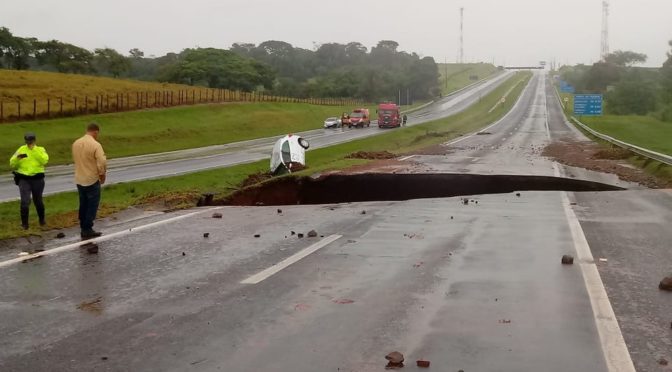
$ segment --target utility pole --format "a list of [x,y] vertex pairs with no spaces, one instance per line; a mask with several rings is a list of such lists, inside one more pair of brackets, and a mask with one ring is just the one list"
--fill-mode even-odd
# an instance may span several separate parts
[[601,60],[604,61],[609,54],[609,6],[610,8],[609,0],[603,0],[602,5],[602,20],[601,43]]
[[462,64],[464,63],[464,41],[463,36],[464,30],[463,26],[464,14],[464,7],[461,7],[460,10],[460,52],[459,63]]

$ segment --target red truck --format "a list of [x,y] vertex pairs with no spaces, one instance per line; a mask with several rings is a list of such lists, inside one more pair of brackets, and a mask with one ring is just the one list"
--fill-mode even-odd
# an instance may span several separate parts
[[378,124],[379,128],[400,127],[402,123],[402,117],[400,111],[400,107],[393,103],[381,103],[378,107],[377,111],[378,115]]

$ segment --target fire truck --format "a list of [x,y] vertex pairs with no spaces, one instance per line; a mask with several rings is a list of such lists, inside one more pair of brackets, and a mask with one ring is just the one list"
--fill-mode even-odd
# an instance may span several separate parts
[[377,111],[378,115],[378,124],[379,128],[401,127],[402,123],[402,117],[399,106],[393,103],[381,103],[378,107]]

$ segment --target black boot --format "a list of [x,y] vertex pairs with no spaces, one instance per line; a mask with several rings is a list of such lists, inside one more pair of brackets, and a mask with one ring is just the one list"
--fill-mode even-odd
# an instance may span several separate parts
[[37,212],[40,226],[45,226],[46,224],[45,213],[45,209],[43,208],[37,208]]
[[20,211],[21,215],[21,220],[23,229],[26,230],[29,228],[29,208],[25,207],[27,208],[22,207]]

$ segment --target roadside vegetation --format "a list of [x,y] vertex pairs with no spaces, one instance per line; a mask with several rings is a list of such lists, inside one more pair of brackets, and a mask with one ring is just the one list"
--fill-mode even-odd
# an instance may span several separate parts
[[[363,159],[346,159],[347,155],[364,149],[368,151],[390,151],[396,154],[403,154],[448,141],[486,126],[504,115],[514,105],[532,74],[520,72],[513,76],[499,87],[476,104],[463,112],[447,118],[420,125],[391,130],[383,134],[325,148],[308,151],[307,158],[309,168],[296,174],[310,174],[368,163]],[[223,197],[238,189],[243,181],[250,175],[268,172],[268,160],[258,162],[168,178],[112,185],[104,187],[100,216],[103,217],[135,205],[151,206],[164,210],[193,207],[200,194],[211,192]],[[77,195],[73,192],[49,196],[45,198],[48,218],[48,228],[56,229],[74,226],[77,222]],[[18,222],[18,201],[0,204],[0,239],[4,239],[32,234],[40,234],[39,230],[33,228],[27,232],[22,231]],[[499,109],[487,113],[511,87],[510,97]],[[32,226],[38,225],[31,221]]]
[[441,93],[445,95],[453,92],[477,81],[488,77],[498,71],[497,67],[491,64],[485,63],[473,63],[467,64],[450,63],[446,64],[439,64],[440,84]]
[[41,41],[35,38],[13,35],[9,29],[0,26],[0,68],[23,70],[27,69],[176,83],[220,89],[237,90],[300,98],[353,98],[368,102],[387,100],[395,101],[399,91],[408,92],[411,100],[425,100],[439,95],[439,71],[433,57],[422,57],[416,53],[399,50],[399,44],[392,40],[383,40],[370,48],[358,42],[344,44],[328,43],[316,46],[314,50],[303,49],[281,41],[268,41],[258,44],[236,43],[229,49],[207,48],[188,48],[178,53],[171,52],[159,57],[145,56],[144,52],[136,48],[129,50],[127,55],[110,48],[98,48],[92,51],[58,40]]

